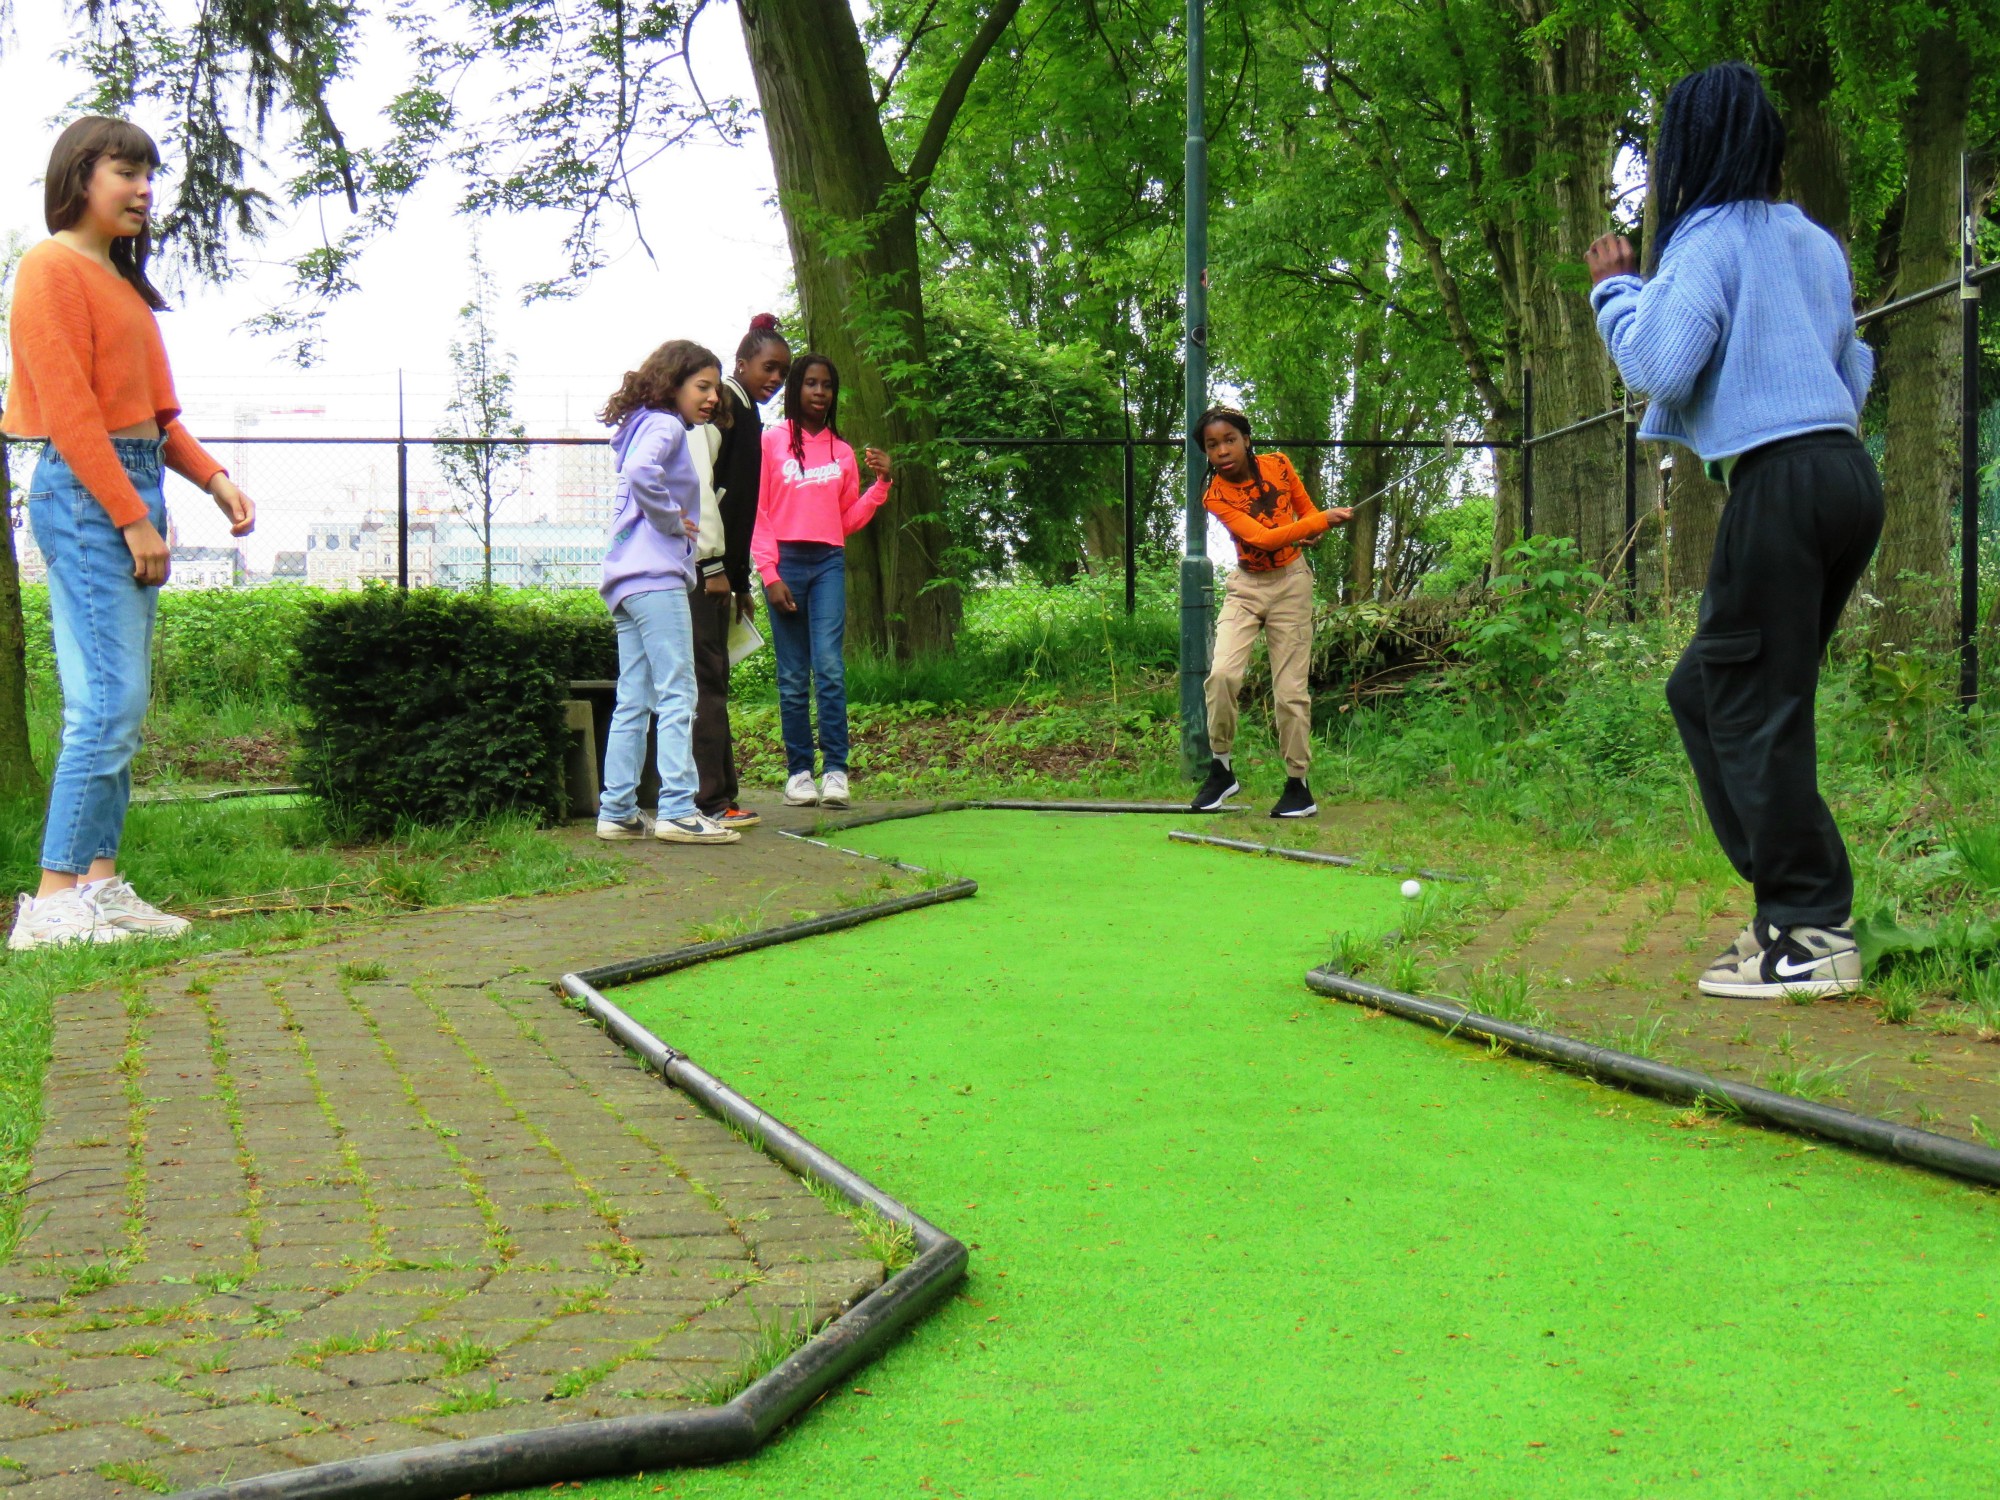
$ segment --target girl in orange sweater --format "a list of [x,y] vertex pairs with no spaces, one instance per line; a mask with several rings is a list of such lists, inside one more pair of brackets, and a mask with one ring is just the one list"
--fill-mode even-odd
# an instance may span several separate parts
[[1241,789],[1230,763],[1237,722],[1237,700],[1257,634],[1265,635],[1270,658],[1279,745],[1288,775],[1271,817],[1305,818],[1318,812],[1306,780],[1310,751],[1310,708],[1308,684],[1313,614],[1313,578],[1299,548],[1352,517],[1349,508],[1320,511],[1312,502],[1288,457],[1253,452],[1249,420],[1234,408],[1216,407],[1203,414],[1196,430],[1213,472],[1203,503],[1230,530],[1238,550],[1238,566],[1229,576],[1216,632],[1212,669],[1206,684],[1207,717],[1213,761],[1192,809],[1212,812]]
[[124,121],[92,116],[73,123],[56,142],[45,178],[45,219],[51,235],[20,261],[11,318],[12,375],[0,431],[45,442],[26,493],[30,523],[48,567],[51,621],[65,713],[62,746],[51,784],[37,895],[21,895],[8,947],[18,950],[54,944],[180,934],[189,924],[144,902],[115,872],[134,758],[149,697],[151,645],[158,593],[170,570],[161,471],[168,466],[211,494],[240,538],[254,526],[253,504],[183,428],[155,315],[166,303],[146,276],[152,180],[160,155],[147,133]]

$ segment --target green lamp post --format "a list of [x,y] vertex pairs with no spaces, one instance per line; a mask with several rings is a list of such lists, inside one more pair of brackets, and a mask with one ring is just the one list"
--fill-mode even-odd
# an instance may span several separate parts
[[1206,554],[1206,516],[1202,503],[1206,467],[1195,426],[1208,401],[1207,316],[1207,169],[1205,127],[1205,0],[1187,0],[1187,128],[1184,173],[1186,223],[1185,246],[1185,549],[1180,582],[1181,632],[1180,649],[1182,769],[1190,779],[1199,779],[1209,760],[1204,684],[1210,666],[1213,571]]

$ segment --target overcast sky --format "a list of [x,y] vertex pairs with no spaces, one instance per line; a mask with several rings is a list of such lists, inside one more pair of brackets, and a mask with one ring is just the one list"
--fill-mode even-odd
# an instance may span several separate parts
[[[188,286],[162,323],[189,425],[199,432],[319,430],[394,431],[396,371],[405,371],[411,431],[433,430],[448,389],[448,346],[467,286],[467,221],[452,214],[455,183],[433,180],[407,204],[397,234],[370,249],[360,265],[360,287],[329,320],[324,362],[308,374],[287,363],[283,341],[245,331],[246,320],[282,299],[286,284],[281,255],[316,241],[320,212],[336,234],[347,209],[334,201],[293,215],[263,249],[248,249],[240,278],[221,288]],[[615,224],[605,241],[613,260],[575,300],[503,309],[502,340],[519,356],[520,411],[533,433],[595,429],[590,417],[625,370],[665,337],[695,337],[727,356],[755,312],[776,309],[786,296],[791,270],[765,141],[755,132],[737,147],[699,139],[666,154],[638,178],[644,229],[658,261],[640,249],[629,225]],[[55,63],[68,4],[31,0],[14,7],[15,30],[0,61],[0,236],[18,229],[30,243],[44,237],[41,178],[55,133],[85,78]],[[481,247],[511,305],[516,288],[560,270],[562,220],[547,214],[484,221]],[[705,94],[755,97],[734,6],[710,6],[695,27],[694,46]],[[377,22],[366,33],[362,64],[349,95],[379,101],[402,81],[400,39]],[[351,117],[344,122],[354,140],[377,139],[377,123]]]

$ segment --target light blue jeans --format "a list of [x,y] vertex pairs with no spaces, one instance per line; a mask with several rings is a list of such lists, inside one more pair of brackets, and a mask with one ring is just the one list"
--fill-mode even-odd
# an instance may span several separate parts
[[[130,765],[138,748],[149,699],[151,654],[159,590],[135,581],[131,554],[119,529],[52,446],[44,447],[27,492],[27,508],[35,539],[47,565],[53,641],[64,708],[62,744],[51,785],[41,860],[45,870],[75,875],[85,874],[95,859],[117,856],[130,795]],[[112,439],[120,459],[162,536],[168,529],[162,487],[162,439]]]
[[697,695],[690,600],[685,590],[668,588],[626,596],[614,611],[620,669],[608,739],[599,818],[622,822],[636,812],[636,796],[643,765],[649,719],[657,718],[657,763],[661,786],[657,814],[662,820],[693,815],[699,780],[691,744]]

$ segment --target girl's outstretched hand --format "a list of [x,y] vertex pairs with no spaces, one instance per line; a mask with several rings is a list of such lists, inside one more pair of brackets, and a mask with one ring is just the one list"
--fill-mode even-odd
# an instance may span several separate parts
[[798,606],[789,588],[783,581],[779,580],[765,585],[765,596],[768,605],[789,614],[798,612]]
[[1636,274],[1638,270],[1637,256],[1629,240],[1614,231],[1599,237],[1586,251],[1585,258],[1593,286],[1612,276]]
[[878,479],[887,480],[891,477],[892,462],[890,454],[885,451],[871,446],[865,449],[865,462]]
[[1332,507],[1325,512],[1331,527],[1345,524],[1351,520],[1354,514],[1354,507]]
[[229,521],[231,535],[238,538],[247,535],[255,528],[255,504],[225,473],[219,473],[209,482],[208,491]]

